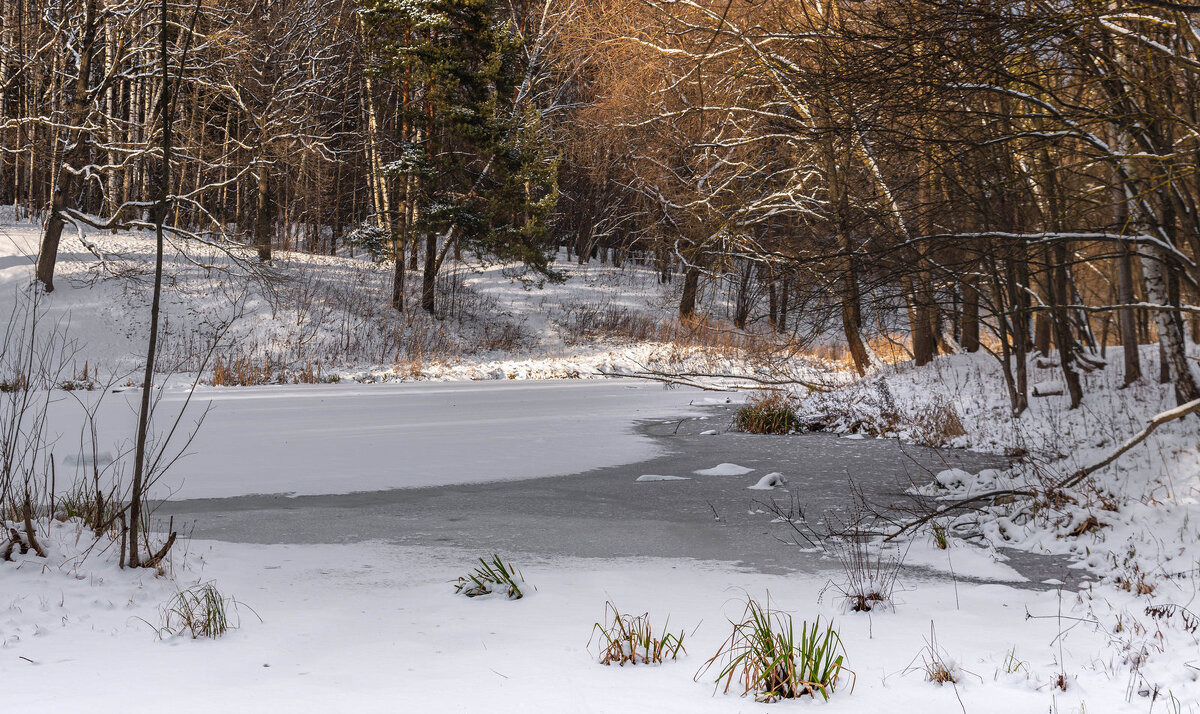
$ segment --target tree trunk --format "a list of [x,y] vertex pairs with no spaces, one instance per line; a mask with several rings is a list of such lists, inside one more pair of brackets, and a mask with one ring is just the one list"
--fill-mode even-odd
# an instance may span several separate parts
[[73,175],[65,171],[61,177],[59,185],[55,190],[50,213],[43,236],[36,271],[36,278],[43,286],[46,292],[54,291],[53,280],[56,261],[62,232],[65,222],[62,211],[67,207],[66,195],[73,189]]
[[171,140],[171,103],[167,46],[167,0],[161,0],[161,17],[160,40],[162,83],[159,98],[159,115],[162,122],[162,155],[156,184],[154,214],[156,241],[156,258],[149,335],[143,380],[136,438],[134,471],[130,493],[128,543],[128,564],[132,569],[140,566],[138,538],[142,504],[151,474],[145,472],[153,373],[156,358],[160,314],[164,245],[164,225],[169,207]]
[[963,281],[962,288],[963,301],[962,312],[962,346],[969,353],[977,352],[980,346],[979,297],[979,291],[973,279],[969,278]]
[[683,290],[679,308],[679,315],[682,321],[687,321],[692,319],[695,313],[696,303],[700,273],[699,268],[692,266],[688,266],[685,274]]
[[[1136,313],[1133,308],[1126,307],[1119,310],[1120,331],[1124,360],[1124,386],[1128,386],[1140,380],[1142,375]],[[1117,266],[1118,278],[1118,302],[1122,305],[1131,305],[1135,301],[1131,251],[1130,246],[1122,240],[1119,247]]]
[[742,271],[738,284],[738,288],[736,296],[736,305],[734,319],[734,326],[739,329],[744,329],[747,323],[750,309],[749,289],[751,280],[754,270],[754,264],[747,261]]
[[1057,343],[1060,366],[1069,395],[1071,409],[1077,408],[1082,400],[1082,388],[1080,378],[1075,365],[1075,341],[1072,335],[1066,301],[1071,293],[1067,284],[1067,272],[1066,265],[1068,254],[1066,245],[1061,242],[1053,247],[1054,258],[1049,278],[1050,286],[1051,309],[1055,342]]
[[[1178,322],[1178,312],[1167,309],[1157,309],[1152,312],[1158,328],[1160,346],[1168,375],[1175,388],[1178,404],[1200,398],[1200,389],[1190,368],[1183,339],[1182,327]],[[1141,258],[1147,298],[1153,304],[1164,307],[1170,305],[1170,300],[1167,273],[1168,267],[1165,263],[1161,248],[1149,244],[1143,248]]]
[[257,250],[259,260],[264,263],[272,261],[272,238],[274,217],[270,181],[270,169],[265,165],[261,165],[257,172],[256,212],[255,217],[254,242]]
[[[70,166],[74,169],[80,165],[88,150],[87,137],[81,132],[73,138],[71,151],[63,158],[63,163],[56,167],[56,185],[53,190],[49,216],[42,239],[36,271],[36,278],[48,293],[53,291],[53,277],[62,231],[65,224],[64,211],[70,208],[76,186],[75,174],[62,167]],[[90,93],[91,66],[96,42],[97,18],[97,0],[89,0],[84,4],[83,35],[80,47],[78,72],[73,90],[74,94],[71,104],[71,121],[74,126],[81,126],[86,119]],[[52,157],[57,158],[57,152],[52,152]]]
[[861,337],[861,299],[858,283],[856,266],[853,256],[848,255],[843,258],[844,264],[841,279],[841,316],[844,335],[856,369],[860,376],[865,375],[868,369],[872,366],[868,350]]
[[435,298],[437,263],[438,244],[436,232],[430,230],[426,236],[425,249],[424,270],[422,282],[422,298],[421,305],[422,309],[431,314],[435,314]]
[[784,333],[787,329],[787,324],[789,304],[790,281],[786,273],[780,283],[779,311],[778,324],[778,333]]

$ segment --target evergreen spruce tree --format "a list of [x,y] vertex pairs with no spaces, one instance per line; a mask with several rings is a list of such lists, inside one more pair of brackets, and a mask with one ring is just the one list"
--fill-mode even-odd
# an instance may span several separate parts
[[481,261],[521,262],[542,279],[561,280],[562,276],[552,270],[548,223],[557,197],[557,161],[552,147],[540,133],[537,110],[521,99],[520,84],[525,74],[515,33],[498,21],[490,0],[367,0],[362,16],[377,58],[370,71],[393,81],[409,83],[408,101],[400,107],[400,120],[407,128],[407,139],[398,144],[396,159],[386,166],[390,174],[412,182],[411,200],[416,202],[409,228],[424,238],[424,272],[421,307],[434,313],[436,276],[450,249],[473,252]]

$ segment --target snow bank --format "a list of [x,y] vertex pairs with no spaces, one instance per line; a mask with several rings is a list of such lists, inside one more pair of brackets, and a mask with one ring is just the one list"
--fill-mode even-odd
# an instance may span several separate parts
[[[714,691],[715,672],[694,682],[696,671],[730,633],[729,620],[741,617],[746,593],[810,622],[816,617],[835,622],[856,680],[819,707],[822,711],[942,714],[1077,711],[1146,714],[1149,700],[1125,696],[1127,677],[1111,678],[1097,662],[1108,660],[1107,634],[1079,625],[1064,635],[1058,614],[1079,614],[1073,597],[996,585],[972,586],[910,578],[895,613],[879,616],[843,614],[834,599],[820,595],[830,573],[764,575],[721,564],[685,560],[611,561],[510,557],[538,595],[518,601],[456,597],[451,582],[469,569],[479,553],[372,543],[320,546],[262,546],[199,541],[191,543],[186,559],[195,572],[244,604],[240,627],[216,642],[176,638],[159,641],[149,626],[175,585],[152,575],[110,569],[44,576],[31,567],[0,564],[6,585],[1,620],[6,634],[19,627],[21,636],[0,648],[6,678],[5,711],[85,711],[112,714],[129,711],[129,672],[137,672],[137,698],[167,702],[180,713],[349,712],[400,708],[416,712],[457,712],[479,704],[489,712],[653,712],[667,714],[727,714],[764,709],[749,699]],[[685,630],[685,656],[654,668],[602,667],[587,642],[608,600],[625,610],[670,619],[671,628]],[[932,617],[941,649],[972,673],[957,688],[927,683],[920,669],[912,669],[929,634]],[[1172,689],[1181,698],[1196,692],[1181,669]],[[1061,670],[1068,676],[1067,693],[1050,686]],[[814,702],[775,705],[787,710],[811,708]],[[1176,653],[1181,660],[1195,656],[1190,650]],[[19,581],[19,597],[7,587]],[[1022,665],[1010,674],[1013,656]]]

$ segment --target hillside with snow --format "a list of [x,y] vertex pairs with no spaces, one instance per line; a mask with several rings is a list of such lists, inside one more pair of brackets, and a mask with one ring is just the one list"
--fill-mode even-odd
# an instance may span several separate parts
[[[200,380],[211,383],[216,363],[232,373],[229,379],[263,383],[349,379],[367,381],[592,378],[609,374],[660,371],[765,374],[788,368],[809,376],[839,368],[820,359],[784,360],[795,350],[763,329],[740,331],[728,324],[728,297],[718,282],[705,291],[701,302],[711,321],[682,326],[676,318],[681,278],[662,284],[654,266],[577,264],[560,252],[557,267],[569,277],[564,284],[536,282],[516,266],[463,263],[451,266],[439,277],[437,318],[417,308],[399,314],[389,306],[393,268],[362,255],[351,257],[277,251],[271,265],[258,265],[242,247],[187,241],[167,246],[159,372],[186,375],[204,371]],[[153,235],[139,232],[112,233],[66,234],[57,262],[58,289],[39,305],[49,321],[63,324],[79,350],[74,361],[102,374],[127,374],[143,360],[153,273]],[[9,314],[17,302],[28,302],[41,227],[33,223],[12,221],[10,212],[0,214],[0,309]],[[415,305],[420,280],[409,281],[410,305]]]

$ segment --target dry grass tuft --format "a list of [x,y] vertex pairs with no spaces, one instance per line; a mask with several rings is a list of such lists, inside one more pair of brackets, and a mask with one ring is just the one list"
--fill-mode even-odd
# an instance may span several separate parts
[[248,358],[237,358],[227,363],[218,356],[214,363],[212,381],[212,386],[249,386],[267,384],[277,381],[269,360],[265,359],[261,366],[255,364]]
[[941,550],[947,550],[949,545],[948,533],[945,525],[933,521],[931,528],[935,546]]
[[219,357],[214,362],[211,384],[215,386],[251,386],[269,384],[315,384],[337,382],[340,378],[336,375],[323,375],[321,362],[309,360],[297,369],[289,369],[281,365],[275,364],[268,358],[264,358],[260,367],[248,357],[237,357],[226,361]]
[[682,629],[678,635],[666,631],[670,621],[664,623],[662,637],[656,637],[648,613],[636,616],[621,613],[610,600],[605,606],[605,621],[609,624],[595,623],[593,629],[593,638],[598,638],[600,646],[599,661],[603,665],[648,664],[661,664],[667,659],[676,660],[681,652],[687,653],[683,645],[684,633]]
[[795,410],[795,400],[791,395],[781,391],[767,391],[755,395],[743,406],[738,410],[735,420],[735,428],[744,432],[759,434],[785,434],[800,430],[801,425]]
[[919,656],[921,663],[920,669],[924,672],[926,681],[941,685],[958,683],[960,677],[958,667],[942,648],[938,646],[933,622],[931,621],[930,635]]
[[[161,610],[162,625],[157,630],[160,637],[167,635],[171,636],[188,635],[192,638],[217,638],[238,627],[236,616],[237,603],[234,599],[223,596],[211,582],[201,584],[182,590],[173,597]],[[231,621],[229,616],[231,608],[235,615],[235,619]]]

